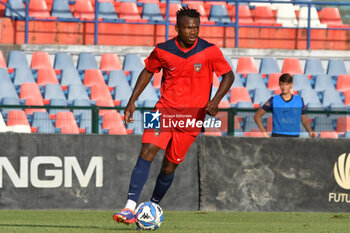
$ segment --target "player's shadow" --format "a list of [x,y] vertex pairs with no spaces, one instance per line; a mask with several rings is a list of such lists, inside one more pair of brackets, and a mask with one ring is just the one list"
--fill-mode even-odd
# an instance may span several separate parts
[[87,226],[67,225],[51,225],[31,224],[6,224],[2,223],[1,222],[0,227],[24,227],[43,228],[51,228],[74,229],[94,229],[104,231],[114,231],[133,232],[139,232],[135,229],[132,229],[128,227],[117,228],[113,227],[107,227],[91,226]]

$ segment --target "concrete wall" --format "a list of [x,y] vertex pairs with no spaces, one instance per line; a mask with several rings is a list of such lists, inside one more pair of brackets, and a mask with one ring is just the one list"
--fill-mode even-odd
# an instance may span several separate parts
[[[349,151],[349,140],[270,138],[272,139],[199,136],[187,154],[186,161],[177,168],[174,183],[161,204],[166,210],[224,210],[247,211],[338,211],[345,212],[350,210],[350,158],[346,164]],[[131,171],[136,161],[141,145],[141,136],[74,135],[0,134],[0,208],[21,209],[55,208],[60,209],[115,209],[122,208],[125,202]],[[150,176],[139,201],[149,201],[160,166],[163,154],[162,150],[152,165]],[[345,175],[337,182],[334,176],[334,165],[338,161],[335,173]]]

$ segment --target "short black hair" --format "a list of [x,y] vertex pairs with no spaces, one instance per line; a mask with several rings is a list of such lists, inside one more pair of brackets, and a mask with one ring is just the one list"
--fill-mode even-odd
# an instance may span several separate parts
[[279,82],[292,83],[293,83],[293,78],[291,74],[287,73],[284,73],[280,76],[279,81]]
[[179,25],[179,23],[182,17],[188,16],[186,17],[196,18],[200,19],[200,13],[195,9],[190,8],[186,7],[182,7],[184,8],[179,9],[176,14],[177,20],[177,25]]

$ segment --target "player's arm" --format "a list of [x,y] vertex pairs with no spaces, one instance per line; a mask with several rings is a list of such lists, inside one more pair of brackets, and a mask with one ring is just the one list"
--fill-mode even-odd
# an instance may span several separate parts
[[214,116],[217,114],[218,110],[218,106],[221,100],[226,94],[229,90],[233,83],[235,78],[233,73],[232,70],[222,75],[222,81],[221,81],[218,89],[213,99],[208,102],[206,108],[207,113],[212,116]]
[[306,115],[307,114],[302,114],[301,118],[302,122],[303,125],[306,130],[309,134],[310,137],[313,138],[318,136],[318,133],[313,131],[310,126],[310,124]]
[[124,114],[124,119],[127,126],[130,121],[131,123],[134,121],[133,116],[133,114],[135,110],[135,102],[140,95],[146,87],[150,81],[153,75],[153,73],[144,68],[142,72],[140,74],[138,78],[134,88],[131,96],[125,109]]
[[263,132],[265,138],[266,137],[270,137],[267,131],[262,122],[262,116],[266,114],[266,112],[263,108],[259,108],[255,114],[254,117],[254,119],[257,125],[262,132]]

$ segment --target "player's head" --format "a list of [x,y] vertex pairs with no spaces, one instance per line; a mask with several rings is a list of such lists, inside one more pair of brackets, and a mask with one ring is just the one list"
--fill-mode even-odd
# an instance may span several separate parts
[[198,37],[199,32],[200,20],[200,15],[198,11],[194,9],[188,8],[181,8],[181,9],[177,11],[177,22],[175,28],[178,34],[178,39],[180,43],[180,45],[186,47],[190,47],[194,44]]
[[293,85],[293,79],[292,75],[289,74],[289,73],[285,73],[281,75],[279,79],[279,84],[282,94],[285,94],[290,93],[291,89]]

